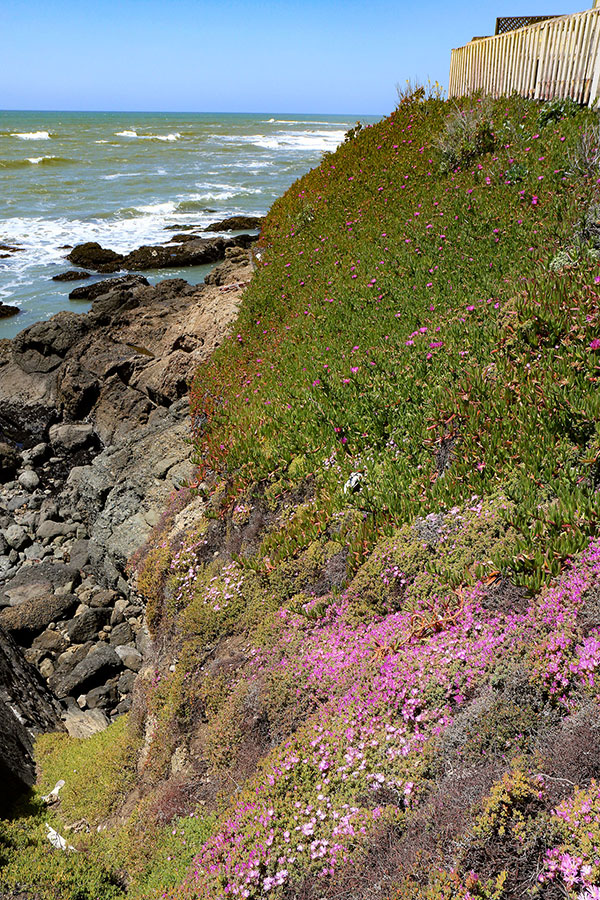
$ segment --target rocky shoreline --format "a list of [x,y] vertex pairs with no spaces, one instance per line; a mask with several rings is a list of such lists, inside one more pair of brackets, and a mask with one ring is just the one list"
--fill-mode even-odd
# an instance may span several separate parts
[[[190,459],[188,381],[198,364],[208,357],[227,334],[252,271],[251,236],[218,240],[221,262],[202,285],[193,286],[181,279],[169,279],[152,286],[140,275],[128,275],[79,288],[93,304],[88,314],[64,312],[24,330],[11,341],[0,341],[0,638],[16,642],[27,662],[46,684],[48,709],[61,710],[54,723],[78,737],[96,732],[130,707],[134,680],[151,650],[142,601],[127,579],[127,561],[147,538],[173,494],[193,478],[194,468]],[[0,684],[0,707],[11,700],[10,684]]]

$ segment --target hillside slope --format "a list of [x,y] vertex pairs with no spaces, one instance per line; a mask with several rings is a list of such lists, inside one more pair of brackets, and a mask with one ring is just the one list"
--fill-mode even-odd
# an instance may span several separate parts
[[600,897],[600,736],[595,678],[600,659],[599,425],[600,165],[597,116],[564,102],[541,107],[515,98],[453,105],[416,92],[378,125],[358,130],[274,205],[263,230],[257,265],[232,336],[198,372],[191,390],[200,482],[176,498],[137,566],[155,651],[139,678],[131,720],[84,744],[49,736],[38,741],[42,791],[64,776],[56,828],[83,822],[72,839],[85,854],[89,877],[78,853],[49,860],[42,846],[39,801],[4,827],[6,890],[29,884],[38,897],[428,898]]

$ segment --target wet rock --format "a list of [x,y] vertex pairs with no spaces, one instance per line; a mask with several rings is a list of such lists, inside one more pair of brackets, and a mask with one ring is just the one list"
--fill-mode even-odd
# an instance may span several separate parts
[[75,265],[102,272],[111,272],[118,271],[124,258],[122,254],[117,253],[111,250],[102,248],[98,242],[87,242],[86,243],[75,246],[66,258]]
[[19,308],[15,306],[5,304],[0,300],[0,319],[7,318],[16,315],[20,312]]
[[130,270],[139,270],[207,264],[222,259],[224,255],[225,243],[222,238],[207,239],[200,238],[176,245],[142,246],[126,256],[123,262],[124,267]]
[[208,232],[240,231],[248,229],[260,229],[264,221],[264,217],[244,216],[233,216],[211,224],[205,229]]
[[104,681],[124,666],[116,650],[105,644],[98,644],[93,647],[85,658],[75,666],[73,670],[66,675],[55,680],[51,685],[60,699],[69,695],[73,696],[85,689],[91,689]]
[[88,279],[92,275],[88,272],[76,270],[69,270],[52,277],[52,280],[58,282],[67,282]]
[[69,297],[70,300],[84,300],[90,302],[117,289],[123,289],[149,285],[147,279],[142,276],[136,275],[127,275],[116,278],[107,279],[77,288],[70,292]]
[[22,645],[29,643],[37,635],[44,631],[50,623],[67,617],[75,608],[77,604],[76,595],[68,594],[63,596],[52,595],[33,600],[27,600],[17,606],[9,607],[0,610],[0,625],[7,631]]

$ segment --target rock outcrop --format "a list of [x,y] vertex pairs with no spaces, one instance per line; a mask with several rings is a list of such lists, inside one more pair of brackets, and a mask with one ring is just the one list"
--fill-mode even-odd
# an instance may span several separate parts
[[220,232],[253,229],[260,229],[264,221],[264,218],[251,216],[233,216],[211,224],[205,229],[208,232]]
[[89,242],[75,247],[66,258],[73,264],[102,273],[113,273],[120,270],[135,271],[166,268],[176,268],[208,264],[223,260],[227,247],[238,247],[247,248],[258,239],[256,235],[243,234],[232,238],[208,238],[186,235],[185,240],[171,241],[164,245],[142,246],[127,254],[121,254],[101,247],[97,242]]
[[251,277],[250,254],[238,246],[228,247],[224,273],[212,284],[193,286],[178,278],[151,286],[140,274],[105,280],[76,289],[93,304],[88,314],[65,312],[25,330],[0,346],[0,623],[63,704],[66,724],[71,734],[90,734],[130,707],[134,677],[149,646],[143,604],[127,582],[127,562],[158,521],[173,492],[194,477],[190,460],[188,382],[197,365],[209,356],[225,336],[237,312],[242,284]]
[[4,811],[19,793],[32,785],[35,780],[35,765],[33,757],[33,738],[36,733],[63,729],[60,706],[46,686],[42,678],[34,668],[25,661],[15,641],[0,627],[0,782],[2,786],[0,793],[0,812]]
[[7,318],[18,314],[20,310],[15,306],[5,304],[0,300],[0,319]]

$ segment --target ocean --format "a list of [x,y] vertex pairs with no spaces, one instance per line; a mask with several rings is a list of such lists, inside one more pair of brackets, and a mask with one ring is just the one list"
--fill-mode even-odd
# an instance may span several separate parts
[[[86,303],[69,301],[68,293],[81,282],[53,283],[52,276],[73,267],[65,259],[66,247],[92,240],[119,252],[170,239],[169,225],[203,226],[233,214],[264,215],[273,203],[297,178],[319,163],[323,153],[335,149],[358,118],[365,123],[376,121],[376,117],[327,115],[52,112],[0,112],[0,242],[20,250],[0,260],[0,301],[20,307],[20,315],[0,321],[0,337],[11,337],[25,327],[65,309],[82,312],[89,308]],[[142,273],[153,283],[166,277],[182,277],[194,284],[202,281],[210,266]]]

